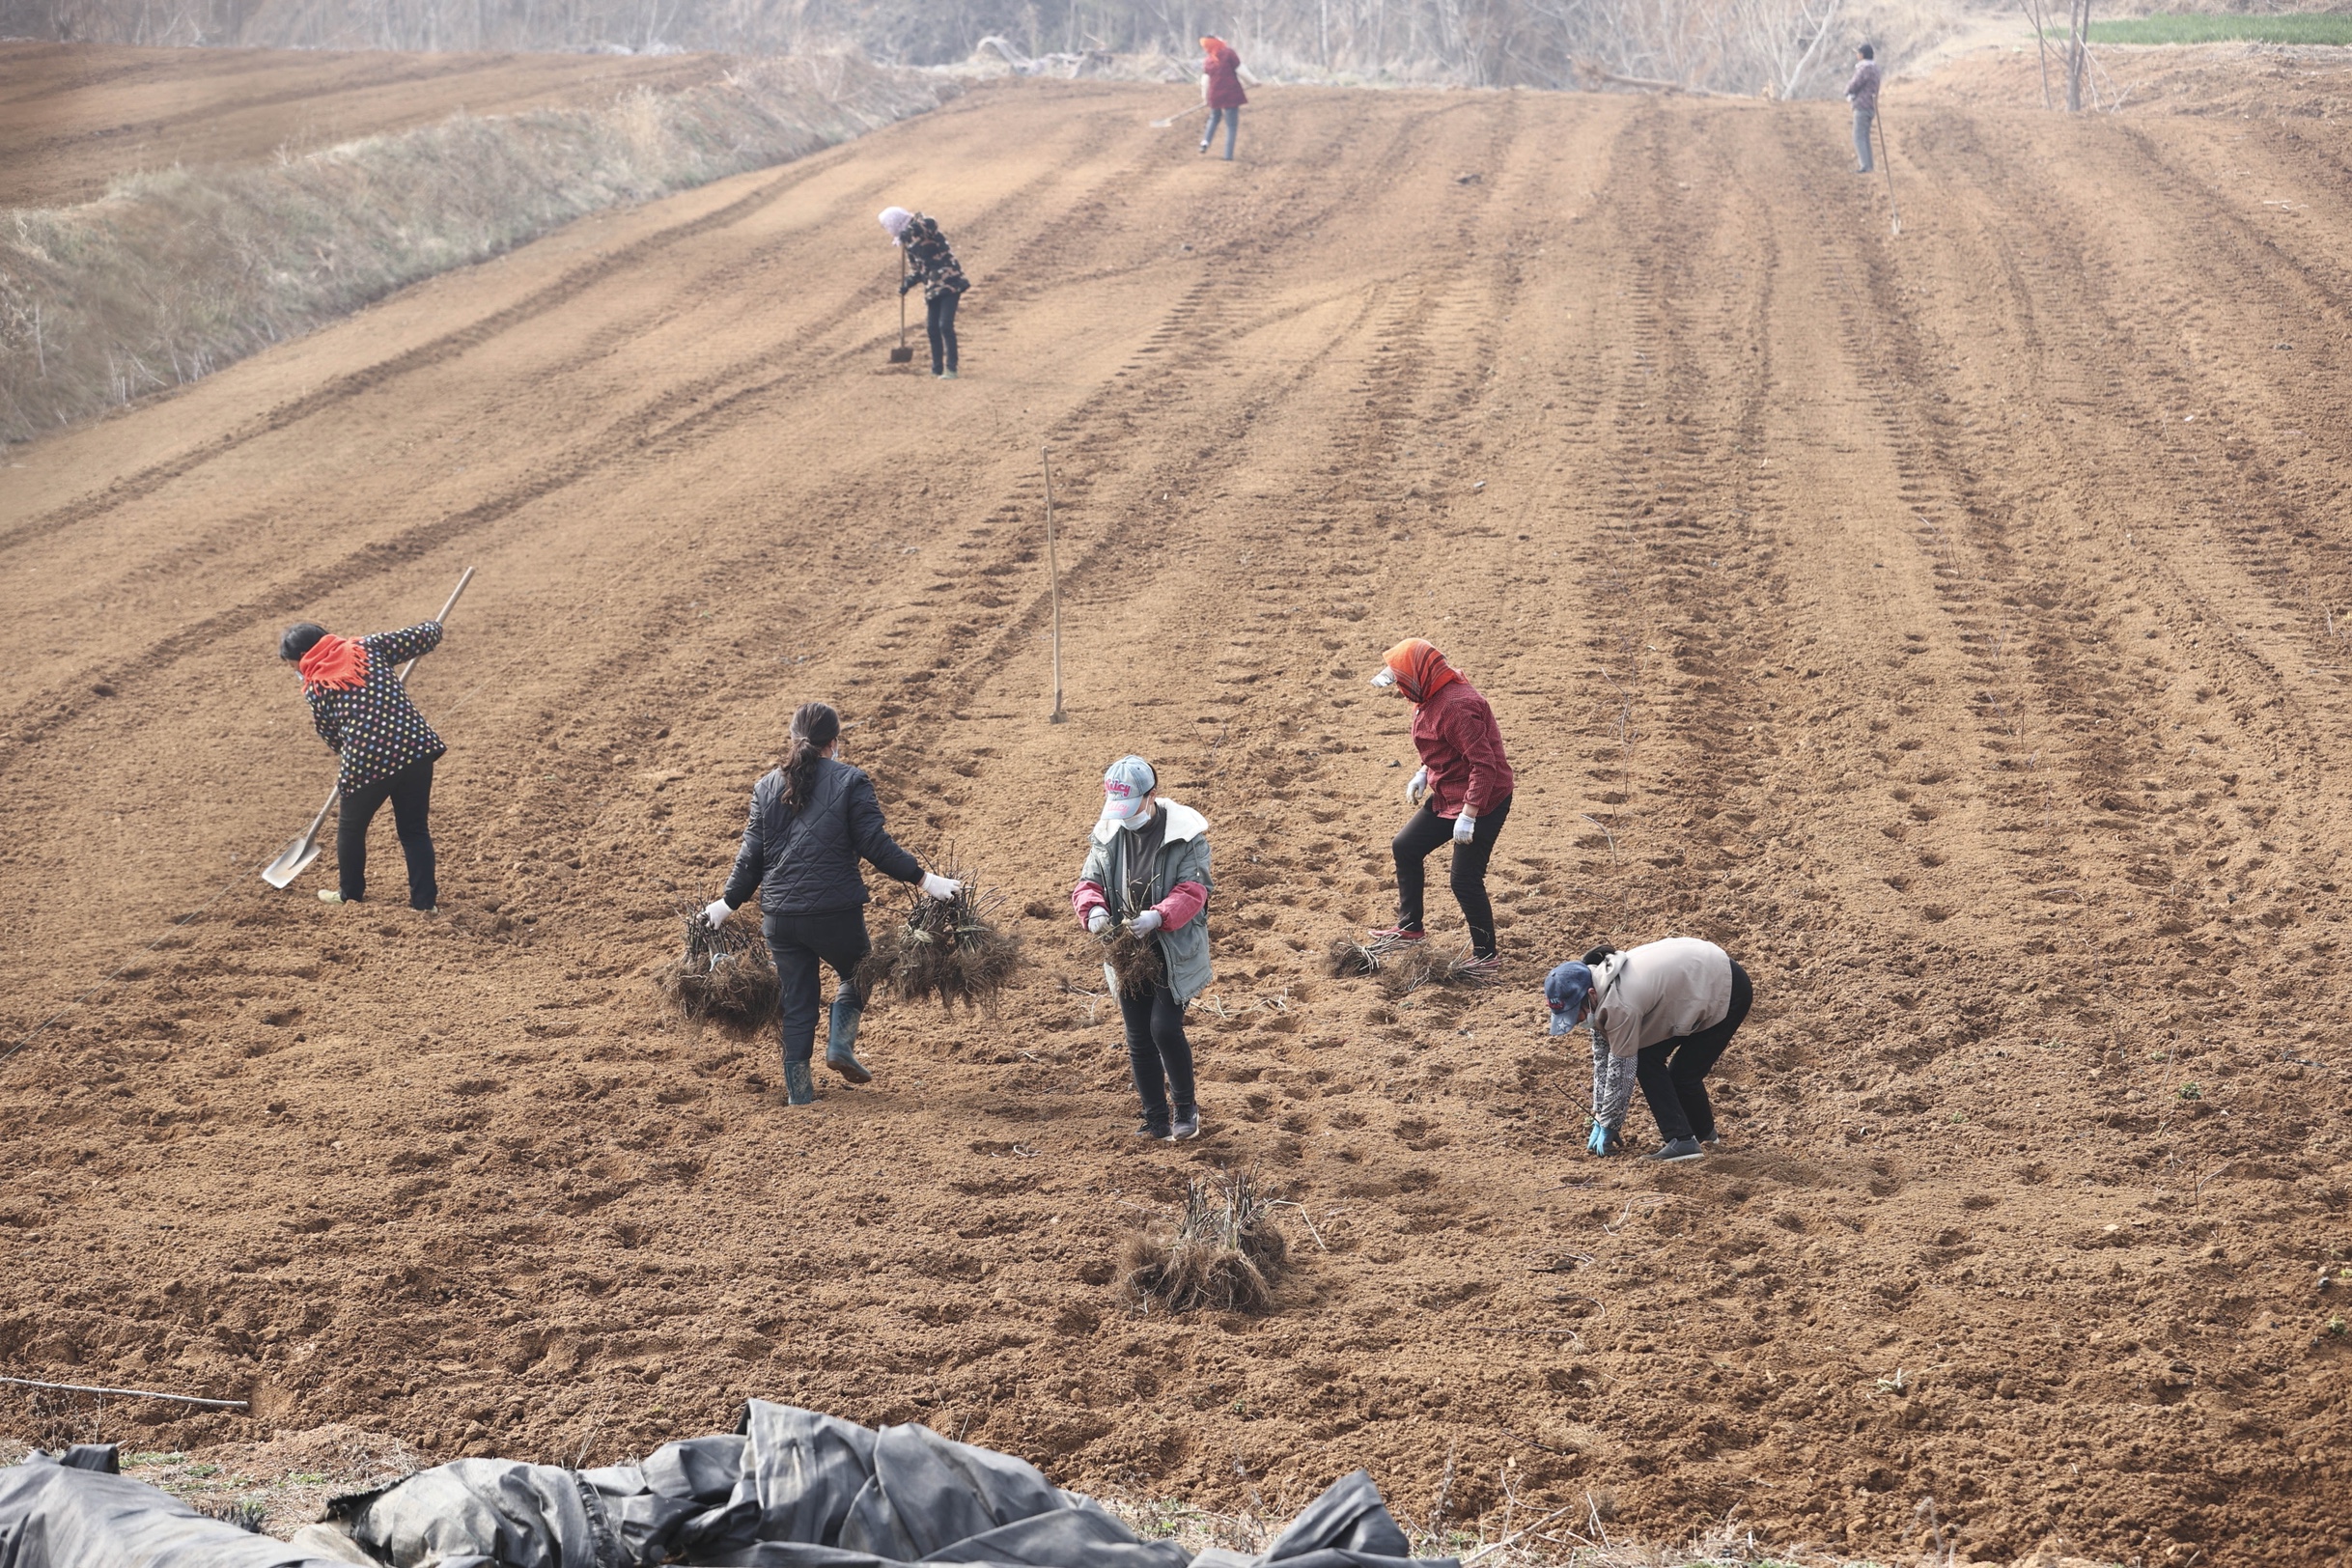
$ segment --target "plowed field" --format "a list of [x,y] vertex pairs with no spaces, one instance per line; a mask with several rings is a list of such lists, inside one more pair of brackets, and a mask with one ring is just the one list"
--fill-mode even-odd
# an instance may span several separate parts
[[[17,453],[0,494],[0,796],[8,1041],[131,964],[0,1068],[0,1361],[32,1377],[250,1396],[255,1419],[109,1401],[101,1425],[172,1448],[351,1420],[437,1455],[608,1456],[719,1423],[750,1393],[960,1434],[1034,1459],[1065,1485],[1282,1512],[1361,1463],[1410,1516],[1498,1520],[1504,1490],[1655,1540],[1713,1526],[1890,1555],[1941,1522],[1966,1560],[2043,1547],[2146,1562],[2333,1563],[2348,1549],[2350,1314],[2352,1141],[2343,922],[2352,594],[2352,189],[2340,124],[1898,105],[1899,239],[1881,184],[1848,174],[1838,106],[1269,89],[1230,166],[1145,125],[1184,92],[1066,84],[997,90],[798,164],[582,224],[121,416]],[[793,706],[836,699],[901,839],[1009,888],[1031,964],[998,1017],[873,1014],[874,1085],[783,1107],[772,1044],[673,1023],[651,986],[687,906],[712,897]],[[1406,998],[1320,972],[1327,940],[1387,913],[1407,714],[1363,685],[1386,644],[1418,632],[1445,647],[1496,703],[1521,783],[1496,862],[1508,974],[1500,991]],[[1209,1135],[1182,1148],[1136,1144],[1122,1051],[1065,908],[1106,760],[1134,748],[1213,823],[1217,983],[1194,1016]],[[253,875],[314,810],[332,774],[273,639],[295,617],[360,632],[423,619],[466,564],[480,574],[415,688],[451,746],[436,792],[444,913],[410,915],[384,826],[373,905],[332,910]],[[1754,972],[1758,1010],[1723,1063],[1726,1152],[1666,1170],[1584,1157],[1585,1046],[1542,1033],[1539,977],[1559,956],[1677,933],[1720,938]],[[1265,1318],[1133,1316],[1110,1281],[1125,1237],[1214,1166],[1252,1166],[1284,1191],[1297,1270]],[[972,275],[961,381],[888,371],[894,260],[872,216],[887,201],[938,212]],[[1052,726],[1040,444],[1054,451],[1070,723]],[[0,1418],[26,1437],[89,1427],[89,1406],[13,1397]]]
[[15,42],[0,42],[0,207],[65,205],[96,199],[117,176],[187,164],[247,163],[431,123],[463,111],[482,116],[560,105],[602,104],[631,89],[675,90],[717,79],[729,62],[711,55],[621,57],[558,54],[416,55],[396,53],[222,48],[133,48]]

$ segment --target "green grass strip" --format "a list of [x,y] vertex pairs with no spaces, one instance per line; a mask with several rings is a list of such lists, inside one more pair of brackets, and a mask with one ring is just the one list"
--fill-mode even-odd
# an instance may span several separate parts
[[[2177,44],[2229,42],[2247,42],[2292,44],[2352,45],[2352,14],[2306,14],[2260,15],[2181,14],[2092,22],[2088,32],[2092,43],[2138,44]],[[2052,29],[2053,36],[2064,37],[2064,29]]]

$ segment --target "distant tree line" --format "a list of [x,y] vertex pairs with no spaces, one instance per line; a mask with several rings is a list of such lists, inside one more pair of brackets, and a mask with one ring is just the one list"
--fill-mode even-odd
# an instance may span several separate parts
[[0,0],[0,35],[114,42],[446,50],[556,49],[700,50],[763,54],[854,48],[884,64],[938,65],[968,59],[984,38],[998,37],[1031,56],[1094,50],[1190,57],[1203,33],[1230,37],[1257,70],[1484,86],[1578,87],[1627,79],[1734,93],[1795,97],[1835,92],[1860,23],[1891,21],[1894,0]]

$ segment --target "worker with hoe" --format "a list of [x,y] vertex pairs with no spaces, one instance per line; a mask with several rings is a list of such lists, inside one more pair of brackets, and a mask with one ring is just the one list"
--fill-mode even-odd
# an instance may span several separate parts
[[1564,1034],[1582,1022],[1591,1027],[1593,1074],[1592,1122],[1587,1148],[1598,1157],[1622,1151],[1622,1129],[1634,1081],[1638,1081],[1664,1141],[1643,1159],[1660,1162],[1698,1159],[1721,1139],[1704,1081],[1749,1014],[1753,996],[1750,976],[1720,945],[1694,938],[1671,938],[1621,951],[1605,945],[1553,968],[1544,983],[1552,1035]]
[[297,668],[318,735],[340,755],[336,841],[339,887],[318,893],[328,904],[358,903],[366,896],[367,830],[388,799],[406,862],[410,909],[437,914],[436,857],[428,826],[434,770],[447,748],[412,703],[398,668],[434,650],[443,638],[441,623],[431,621],[402,630],[347,640],[309,621],[291,626],[280,638],[279,657]]
[[916,883],[934,900],[951,900],[962,884],[924,869],[887,834],[873,784],[865,772],[839,760],[841,721],[832,706],[811,701],[793,714],[784,764],[757,781],[738,856],[723,893],[702,911],[714,931],[758,889],[764,934],[777,972],[783,1068],[789,1105],[803,1106],[816,1100],[810,1066],[821,988],[820,961],[835,969],[838,984],[828,1022],[827,1066],[854,1084],[872,1080],[853,1050],[864,1005],[854,973],[871,946],[862,910],[870,897],[858,866],[861,857],[900,882]]
[[1239,110],[1248,101],[1240,79],[1241,62],[1238,53],[1229,43],[1215,36],[1205,36],[1199,41],[1204,53],[1202,83],[1204,100],[1211,111],[1199,148],[1201,154],[1209,152],[1220,122],[1225,129],[1224,160],[1233,161],[1239,122]]
[[899,286],[901,294],[919,285],[924,289],[927,305],[926,327],[929,340],[931,368],[934,378],[958,378],[959,354],[955,320],[961,296],[971,285],[956,259],[936,219],[893,205],[880,212],[880,221],[905,254],[907,266]]
[[1086,930],[1107,940],[1119,924],[1159,950],[1163,976],[1134,996],[1117,986],[1133,1078],[1143,1110],[1138,1138],[1178,1141],[1198,1137],[1201,1126],[1190,1046],[1185,1028],[1185,1009],[1213,978],[1205,913],[1213,884],[1206,821],[1195,809],[1158,796],[1156,771],[1144,757],[1129,755],[1113,763],[1102,779],[1105,802],[1070,902]]
[[1854,142],[1859,161],[1857,173],[1873,173],[1872,127],[1877,110],[1881,77],[1873,45],[1864,42],[1856,48],[1857,65],[1843,93],[1854,110]]
[[1452,842],[1450,886],[1470,930],[1472,972],[1499,967],[1493,908],[1484,883],[1495,843],[1510,809],[1514,779],[1491,706],[1432,644],[1414,637],[1391,648],[1371,685],[1395,691],[1414,704],[1411,732],[1421,765],[1406,785],[1405,797],[1415,812],[1392,842],[1399,893],[1396,924],[1371,933],[1374,943],[1418,942],[1424,938],[1424,861],[1441,843]]

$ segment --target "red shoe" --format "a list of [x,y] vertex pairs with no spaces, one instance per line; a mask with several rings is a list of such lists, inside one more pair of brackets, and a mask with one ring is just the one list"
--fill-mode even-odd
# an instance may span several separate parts
[[1496,954],[1468,961],[1460,965],[1458,971],[1465,978],[1482,981],[1499,976],[1501,969],[1499,955]]
[[1417,928],[1396,927],[1374,929],[1367,934],[1367,945],[1379,946],[1416,943],[1425,939],[1425,932]]

